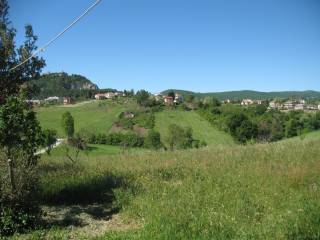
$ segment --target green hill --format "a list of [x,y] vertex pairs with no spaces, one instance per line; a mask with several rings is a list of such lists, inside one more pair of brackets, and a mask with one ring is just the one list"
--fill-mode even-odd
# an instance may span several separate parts
[[263,92],[247,90],[237,91],[215,92],[201,93],[189,91],[174,89],[169,89],[162,92],[164,94],[166,94],[170,91],[178,92],[184,96],[191,95],[193,95],[199,98],[211,97],[215,97],[220,100],[224,100],[228,99],[235,100],[241,100],[247,98],[258,100],[279,98],[295,98],[300,99],[298,98],[309,99],[320,99],[320,92],[310,90],[306,91],[293,91],[271,92]]
[[[45,129],[56,129],[60,138],[65,136],[61,126],[61,119],[62,115],[65,111],[69,111],[73,116],[75,120],[75,127],[76,132],[80,130],[85,130],[86,132],[98,134],[99,133],[107,133],[114,123],[118,118],[119,114],[127,108],[125,105],[106,100],[107,101],[91,101],[80,104],[65,106],[58,106],[42,107],[37,109],[37,115],[41,125]],[[165,110],[155,114],[155,129],[160,132],[162,140],[165,142],[169,125],[174,123],[184,127],[191,127],[193,130],[193,134],[195,138],[201,141],[205,141],[208,145],[213,144],[219,144],[230,145],[234,144],[231,136],[221,131],[217,130],[195,112],[191,111],[173,110]]]
[[75,131],[84,130],[90,133],[106,133],[111,127],[113,123],[117,118],[119,114],[123,111],[123,106],[106,102],[90,101],[90,102],[68,106],[58,106],[42,107],[37,110],[37,116],[43,129],[53,129],[57,130],[59,137],[64,137],[65,135],[62,129],[61,124],[61,119],[64,112],[69,111],[75,119]]
[[215,145],[219,144],[228,145],[233,145],[234,142],[231,136],[223,132],[216,129],[209,124],[209,122],[202,118],[200,115],[193,111],[171,110],[167,110],[160,112],[156,113],[155,129],[161,133],[162,138],[165,142],[168,135],[168,126],[171,124],[176,124],[183,127],[191,127],[193,131],[194,138],[201,141],[205,141],[209,145],[213,144]]

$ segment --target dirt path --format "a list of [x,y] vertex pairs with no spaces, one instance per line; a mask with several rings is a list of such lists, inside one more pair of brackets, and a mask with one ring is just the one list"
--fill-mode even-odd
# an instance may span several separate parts
[[[56,148],[57,147],[63,143],[64,139],[57,139],[56,143],[52,145],[52,149]],[[42,149],[35,153],[35,155],[38,155],[46,153],[46,152],[48,148],[43,148],[45,149]]]

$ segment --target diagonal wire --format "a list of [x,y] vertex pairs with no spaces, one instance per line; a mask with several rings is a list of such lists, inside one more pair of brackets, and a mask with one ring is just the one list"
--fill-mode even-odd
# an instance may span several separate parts
[[89,7],[78,17],[70,24],[63,30],[54,37],[44,45],[40,48],[31,54],[31,56],[26,59],[22,62],[10,69],[9,71],[12,71],[24,64],[32,58],[36,56],[38,53],[43,51],[50,45],[60,37],[72,27],[79,21],[84,17],[95,7],[103,0],[98,0]]

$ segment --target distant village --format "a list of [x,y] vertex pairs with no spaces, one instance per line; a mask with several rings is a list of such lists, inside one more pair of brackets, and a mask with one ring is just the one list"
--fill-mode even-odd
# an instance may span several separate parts
[[[239,104],[244,107],[252,105],[257,105],[268,104],[268,110],[280,110],[284,111],[299,110],[306,110],[313,111],[320,110],[320,101],[318,104],[314,104],[307,103],[307,101],[303,99],[293,99],[287,100],[283,99],[263,100],[254,100],[252,99],[234,100],[227,99],[221,102],[224,104]],[[29,104],[33,106],[62,104],[65,105],[74,104],[75,100],[70,97],[62,97],[52,96],[42,100],[26,100]],[[158,102],[162,102],[166,105],[170,106],[182,104],[184,102],[184,98],[181,94],[177,93],[166,95],[159,93],[157,93],[150,96]],[[115,99],[121,97],[126,97],[126,93],[121,91],[109,91],[105,92],[96,93],[93,97],[97,100],[111,99]]]

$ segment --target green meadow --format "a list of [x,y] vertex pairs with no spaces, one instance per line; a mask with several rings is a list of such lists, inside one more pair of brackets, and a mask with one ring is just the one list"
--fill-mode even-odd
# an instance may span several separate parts
[[[172,151],[122,148],[117,146],[99,145],[90,144],[87,150],[80,152],[75,162],[71,162],[65,155],[67,146],[62,145],[52,151],[51,155],[42,154],[39,165],[41,187],[39,198],[43,208],[45,221],[49,226],[27,233],[13,236],[12,239],[94,239],[98,240],[111,239],[291,239],[320,239],[320,132],[313,132],[304,136],[267,144],[237,145],[227,133],[219,132],[195,112],[168,109],[155,114],[155,129],[161,133],[162,139],[166,138],[167,126],[172,123],[193,128],[194,138],[208,142],[208,146],[204,148]],[[127,108],[123,105],[104,101],[90,103],[73,107],[51,107],[38,109],[38,116],[42,126],[58,129],[59,135],[63,136],[60,126],[60,115],[68,109],[75,118],[76,128],[95,132],[108,131],[120,112]],[[76,150],[69,147],[69,155],[76,156]]]
[[37,116],[43,129],[56,129],[59,137],[65,137],[65,134],[62,129],[61,124],[61,119],[64,112],[69,111],[75,119],[75,132],[82,130],[91,133],[106,133],[111,127],[113,123],[117,118],[119,114],[123,111],[123,105],[118,104],[110,101],[105,101],[99,102],[95,101],[91,101],[84,104],[73,105],[59,106],[54,106],[42,107],[37,109]]
[[297,140],[284,142],[243,146],[211,146],[200,149],[160,152],[151,151],[124,152],[100,154],[98,149],[88,155],[82,154],[74,165],[60,155],[63,147],[54,150],[51,156],[43,155],[39,167],[42,188],[40,198],[44,204],[60,209],[81,207],[81,215],[90,212],[87,208],[93,204],[101,204],[108,210],[106,214],[109,220],[98,222],[95,226],[79,224],[75,213],[69,210],[63,213],[63,224],[58,222],[46,230],[40,230],[13,238],[34,239],[201,239],[320,239],[320,193],[319,189],[320,183],[320,139]]

